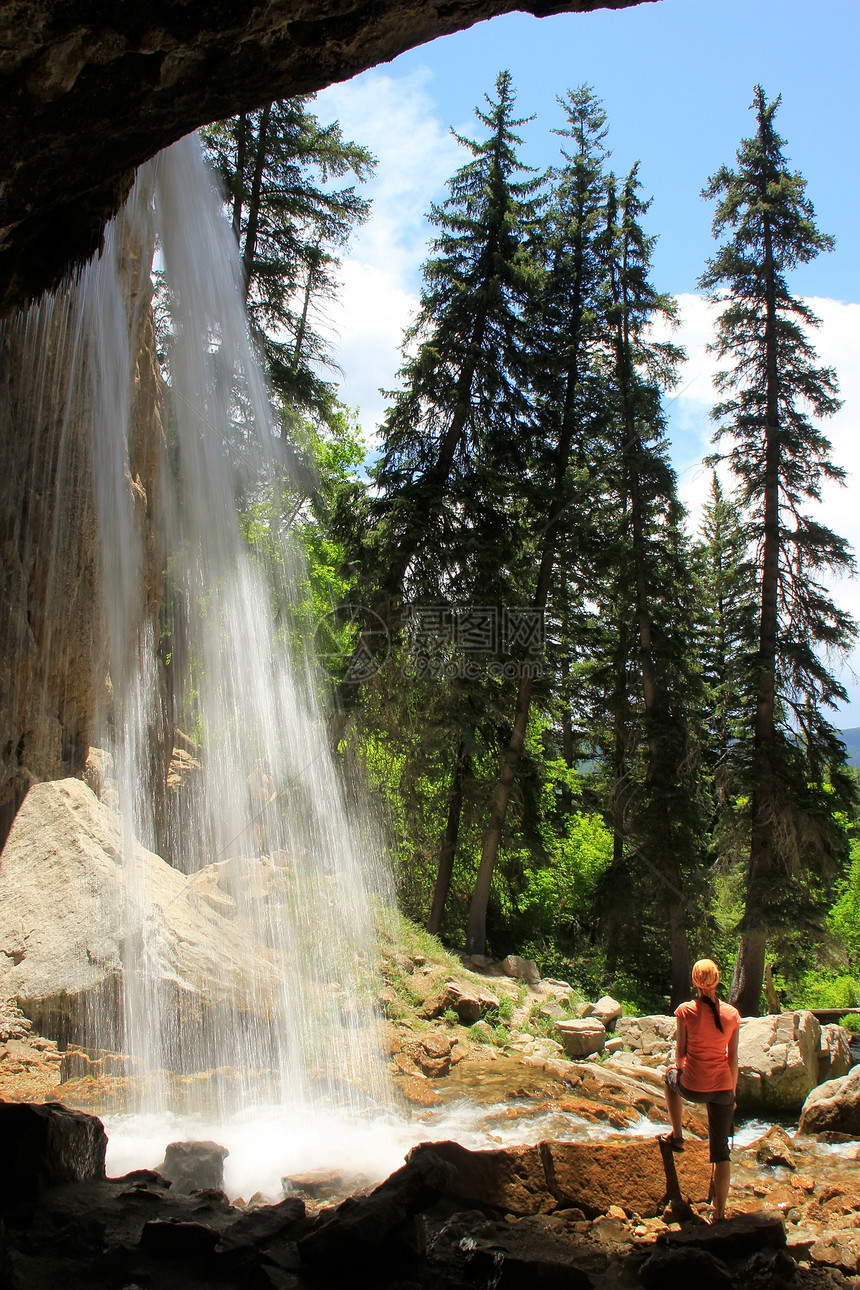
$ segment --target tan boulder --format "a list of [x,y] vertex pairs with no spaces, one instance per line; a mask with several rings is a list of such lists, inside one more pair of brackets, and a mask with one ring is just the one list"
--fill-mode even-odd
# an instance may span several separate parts
[[[120,1047],[122,1018],[118,1000],[125,965],[139,957],[146,934],[148,961],[166,994],[182,1012],[186,1026],[219,1008],[263,1016],[275,1006],[284,968],[270,948],[258,943],[238,919],[234,901],[216,885],[229,861],[189,878],[137,843],[132,843],[141,894],[131,902],[127,876],[132,860],[119,817],[102,803],[82,780],[68,779],[32,786],[20,810],[0,858],[0,997],[13,998],[41,1032],[79,1042]],[[91,1035],[92,1017],[98,1016],[99,1034]],[[260,862],[249,860],[246,865],[259,869]]]
[[810,1134],[828,1131],[846,1133],[860,1137],[860,1066],[855,1066],[843,1077],[825,1082],[811,1091],[803,1104],[801,1113],[799,1131]]
[[536,964],[517,955],[507,955],[498,965],[502,972],[506,975],[533,986],[539,984],[541,980],[540,974]]
[[791,1112],[799,1111],[806,1097],[817,1084],[821,1027],[810,1011],[797,1011],[741,1020],[738,1049],[739,1073],[737,1099],[739,1108],[744,1111],[772,1110]]
[[437,1078],[447,1075],[450,1071],[453,1042],[449,1037],[438,1031],[427,1031],[406,1046],[406,1052],[425,1075]]
[[[459,1021],[466,1026],[480,1020],[483,1007],[481,997],[458,982],[452,980],[445,982],[441,991],[427,998],[424,1005],[424,1014],[430,1018],[440,1017],[449,1011],[455,1012]],[[493,1002],[498,1008],[498,1001],[493,997]]]
[[590,1015],[602,1022],[607,1029],[611,1029],[613,1025],[622,1015],[623,1010],[622,1005],[608,995],[604,995],[594,1004]]
[[606,1030],[601,1022],[589,1018],[580,1020],[568,1020],[556,1022],[555,1029],[568,1057],[577,1058],[602,1052],[606,1037]]
[[829,1080],[840,1078],[848,1073],[851,1066],[850,1041],[849,1032],[838,1024],[822,1024],[819,1049],[818,1072],[817,1083],[823,1083]]

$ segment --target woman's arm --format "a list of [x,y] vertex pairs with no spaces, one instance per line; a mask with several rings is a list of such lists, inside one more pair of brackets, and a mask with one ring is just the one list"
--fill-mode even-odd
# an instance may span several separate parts
[[738,1078],[738,1051],[739,1029],[735,1029],[727,1047],[727,1055],[732,1078],[732,1091],[736,1094]]
[[676,1017],[676,1035],[674,1064],[681,1071],[685,1063],[687,1035],[686,1026],[681,1017]]

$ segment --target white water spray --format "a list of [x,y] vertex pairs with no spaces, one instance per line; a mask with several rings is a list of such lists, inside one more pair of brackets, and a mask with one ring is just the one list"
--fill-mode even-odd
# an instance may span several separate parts
[[[61,366],[65,404],[50,411],[61,428],[86,421],[92,429],[92,486],[99,528],[111,702],[99,743],[111,756],[123,833],[122,992],[114,1016],[105,998],[92,1009],[84,1041],[95,1049],[119,1048],[128,1058],[123,1104],[147,1112],[189,1110],[222,1118],[264,1100],[295,1108],[308,1132],[316,1116],[385,1105],[389,1093],[372,1001],[375,954],[373,903],[386,889],[372,828],[350,804],[327,744],[316,667],[297,631],[272,609],[295,600],[295,554],[279,548],[267,562],[241,532],[237,500],[276,510],[285,474],[267,391],[248,332],[239,255],[196,136],[189,136],[142,167],[126,207],[107,228],[103,253],[82,272],[76,286],[34,307],[22,322],[37,390]],[[168,412],[161,463],[146,494],[134,472],[140,417],[158,418],[158,407],[141,408],[141,337],[151,324],[149,275],[154,252],[163,264],[169,339]],[[167,945],[185,906],[224,933],[193,981],[179,978]],[[200,748],[197,778],[171,799],[165,792],[166,765],[176,729],[194,736]],[[157,892],[139,846],[166,853],[188,878],[171,871]],[[164,589],[144,585],[159,566],[166,568]],[[48,414],[33,405],[35,425]]]

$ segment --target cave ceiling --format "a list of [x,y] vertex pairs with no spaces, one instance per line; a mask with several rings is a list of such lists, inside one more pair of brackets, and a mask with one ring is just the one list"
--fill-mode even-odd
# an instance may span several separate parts
[[88,259],[100,243],[105,222],[126,197],[136,166],[197,126],[282,97],[313,91],[390,59],[406,49],[499,14],[520,10],[541,17],[559,13],[623,8],[649,0],[414,0],[235,0],[113,0],[0,0],[0,314],[53,286],[67,269]]

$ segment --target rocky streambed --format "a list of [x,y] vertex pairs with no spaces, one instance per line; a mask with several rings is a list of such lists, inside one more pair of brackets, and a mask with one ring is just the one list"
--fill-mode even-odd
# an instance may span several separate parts
[[[691,1277],[714,1287],[860,1285],[860,1140],[834,1127],[799,1133],[796,1114],[776,1126],[747,1120],[735,1146],[729,1223],[710,1225],[709,1174],[703,1121],[695,1107],[687,1111],[687,1144],[681,1156],[664,1155],[656,1136],[665,1124],[659,1067],[670,1019],[628,1019],[623,1047],[610,1055],[571,1061],[560,1042],[517,1029],[537,1002],[558,999],[562,983],[524,985],[500,974],[427,972],[416,952],[408,975],[429,981],[426,997],[387,1026],[389,1061],[402,1097],[388,1178],[362,1166],[283,1169],[277,1194],[224,1193],[222,1143],[177,1148],[192,1160],[201,1151],[203,1172],[176,1176],[163,1153],[113,1180],[104,1177],[105,1138],[98,1119],[73,1111],[7,1103],[0,1105],[0,1124],[7,1151],[3,1288],[37,1290],[42,1286],[272,1287],[302,1290],[351,1284],[393,1289],[546,1286],[688,1286]],[[6,1099],[95,1098],[101,1080],[29,1028],[26,1019],[7,1011],[0,1048],[0,1091]],[[498,1024],[490,1036],[433,1013],[447,985],[511,996],[506,1043],[499,1045]],[[804,1034],[808,1059],[815,1030],[803,1016],[789,1014],[758,1029],[772,1028],[777,1057],[790,1071]],[[837,1104],[844,1124],[857,1083],[856,1068],[808,1094],[807,1106]],[[378,1139],[392,1132],[390,1117],[365,1127]],[[820,1034],[814,1049],[823,1062]]]

